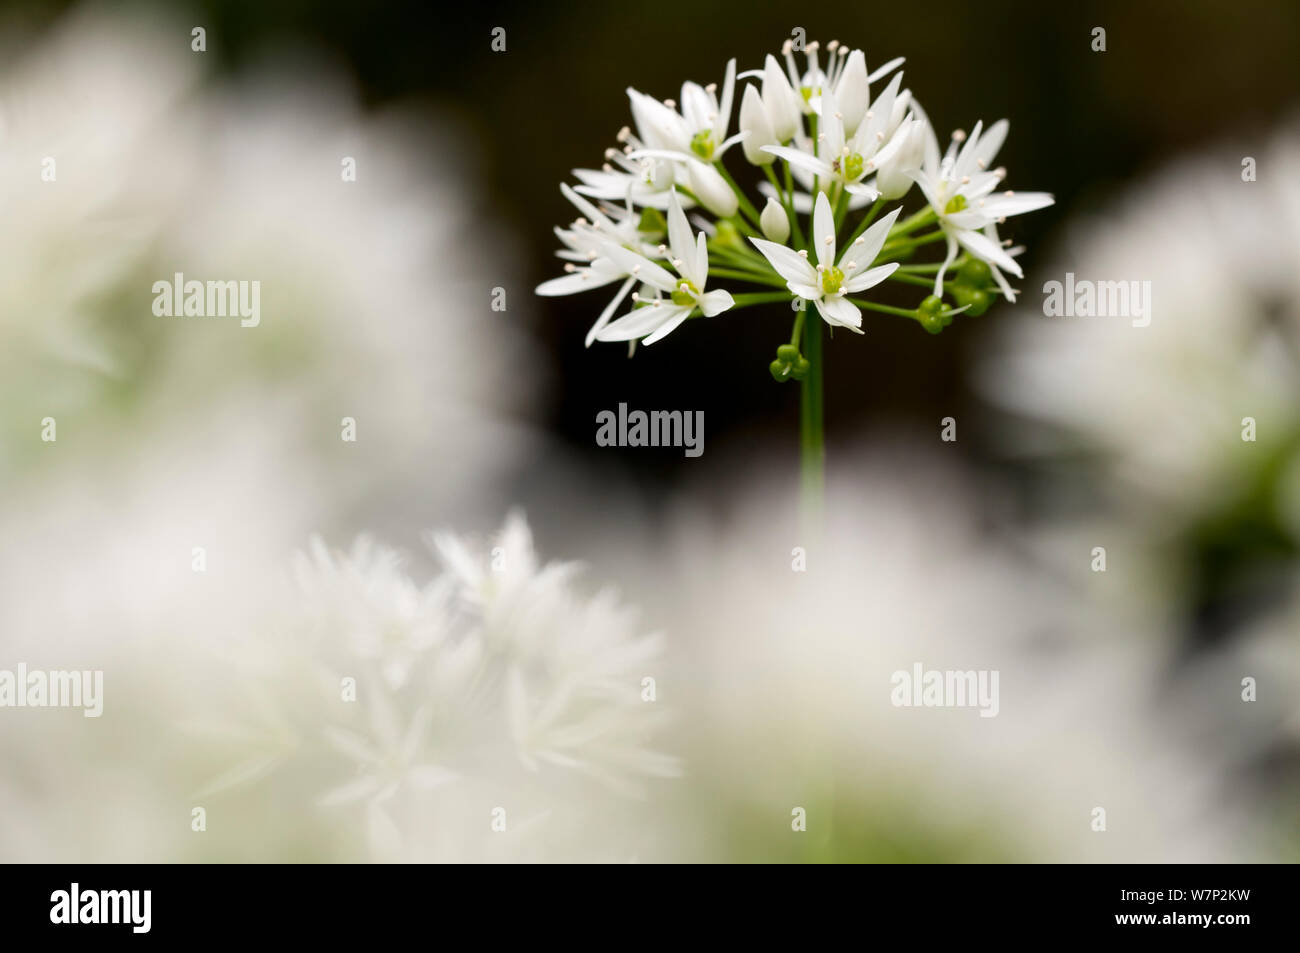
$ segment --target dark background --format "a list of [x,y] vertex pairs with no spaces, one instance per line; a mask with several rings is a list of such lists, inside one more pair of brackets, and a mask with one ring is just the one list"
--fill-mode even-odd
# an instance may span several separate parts
[[[1028,245],[1025,288],[1033,292],[1034,267],[1065,217],[1095,208],[1132,178],[1194,146],[1236,141],[1247,156],[1295,102],[1300,58],[1300,4],[1285,2],[948,3],[824,3],[807,5],[663,0],[654,4],[482,2],[458,4],[212,0],[194,5],[194,22],[208,28],[209,55],[234,72],[294,43],[320,48],[349,66],[367,104],[421,101],[456,119],[465,152],[450,158],[481,175],[483,213],[504,222],[517,237],[525,266],[509,286],[513,311],[534,323],[538,361],[550,365],[553,400],[529,413],[593,467],[626,466],[593,446],[595,413],[625,400],[633,407],[704,409],[711,450],[797,439],[797,387],[773,383],[765,367],[789,331],[788,311],[779,305],[696,323],[629,361],[622,345],[583,346],[583,336],[606,300],[601,294],[539,300],[531,287],[558,272],[551,229],[575,214],[557,189],[573,167],[598,167],[618,128],[630,120],[625,87],[676,99],[682,80],[720,81],[727,58],[737,56],[740,70],[756,67],[798,26],[823,43],[833,38],[865,49],[871,68],[897,55],[906,55],[905,80],[930,114],[942,142],[951,129],[1008,117],[1012,132],[998,160],[1010,169],[1009,187],[1055,192],[1056,207],[1016,219],[1002,234]],[[1007,309],[997,306],[980,319],[959,319],[937,338],[907,320],[871,314],[865,338],[843,336],[828,348],[828,439],[832,444],[862,427],[933,431],[942,415],[960,415],[976,401],[964,372],[974,347]],[[638,454],[632,477],[650,494],[669,492],[689,462],[677,451]],[[48,27],[70,3],[9,3],[8,18]],[[976,417],[957,449],[984,463],[991,451]],[[892,304],[915,305],[912,289],[891,285],[884,293]],[[500,25],[507,32],[507,52],[491,51],[491,30]],[[755,178],[737,151],[729,165],[745,183]],[[1092,52],[1092,29],[1107,30],[1107,51]]]

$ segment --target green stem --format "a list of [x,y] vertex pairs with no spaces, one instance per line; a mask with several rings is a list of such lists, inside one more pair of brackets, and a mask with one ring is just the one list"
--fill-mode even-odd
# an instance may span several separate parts
[[714,276],[754,282],[782,288],[786,287],[786,282],[770,272],[765,274],[759,272],[710,266],[709,273],[710,278]]
[[[808,232],[810,239],[813,234],[813,218],[816,206],[816,200],[819,190],[819,177],[814,174],[810,197],[814,200],[809,212],[809,228]],[[818,117],[814,112],[809,118],[811,139],[815,153],[819,152],[818,145]]]
[[732,223],[742,234],[752,237],[761,237],[760,233],[746,221],[740,214],[736,214],[725,220]]
[[733,190],[737,197],[740,209],[748,217],[755,228],[760,228],[759,214],[746,195],[733,178],[721,161],[716,161],[714,166]]
[[917,316],[915,311],[881,304],[863,299],[849,298],[847,300],[859,307],[869,310],[905,317],[916,320]]
[[945,239],[945,234],[941,229],[917,238],[911,238],[898,241],[892,239],[885,244],[878,258],[877,265],[885,259],[890,256],[900,255],[921,245]]
[[908,218],[895,223],[890,232],[890,239],[903,236],[933,221],[937,218],[932,208],[928,205]]
[[756,252],[747,252],[734,247],[715,243],[708,246],[710,255],[719,260],[723,266],[732,266],[745,270],[755,271],[769,276],[773,273],[769,263]]
[[804,237],[794,207],[794,195],[792,171],[788,161],[782,159],[784,170],[784,179],[788,201],[788,212],[790,216],[792,228],[792,234],[796,243],[791,247],[800,248],[805,247]]
[[895,272],[888,276],[888,280],[892,280],[932,289],[934,285],[934,281],[920,276],[908,273],[904,273],[897,269]]
[[792,296],[787,290],[786,292],[754,293],[742,293],[733,295],[734,309],[760,304],[787,301],[791,300]]
[[782,206],[789,212],[790,208],[789,198],[773,170],[773,163],[769,163],[762,166],[763,171],[776,192],[777,197]]
[[824,447],[824,369],[822,331],[823,321],[814,315],[804,321],[804,344],[802,352],[811,367],[801,385],[801,494],[804,531],[812,544],[820,534],[823,518],[825,452]]
[[883,205],[884,199],[877,199],[868,210],[855,230],[844,244],[846,248],[854,243],[858,237],[860,237],[870,225]]
[[835,233],[838,234],[848,210],[849,194],[845,188],[841,185],[837,184],[838,194],[833,203],[833,220]]

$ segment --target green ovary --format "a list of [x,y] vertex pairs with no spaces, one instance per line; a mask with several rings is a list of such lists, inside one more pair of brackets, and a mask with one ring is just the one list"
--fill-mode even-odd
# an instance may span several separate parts
[[689,280],[682,280],[671,294],[671,300],[675,305],[684,306],[691,306],[696,303],[696,299],[699,293],[698,289]]
[[840,159],[835,159],[832,163],[833,170],[849,182],[857,181],[864,173],[864,159],[860,154],[852,153]]
[[964,195],[959,193],[951,198],[944,207],[944,215],[959,212],[967,208],[967,201]]
[[836,294],[841,288],[844,278],[843,272],[840,268],[832,266],[823,270],[821,282],[824,293],[829,294]]
[[713,141],[711,130],[703,130],[693,135],[690,144],[690,148],[693,153],[703,159],[708,160],[712,158],[715,149],[715,145]]

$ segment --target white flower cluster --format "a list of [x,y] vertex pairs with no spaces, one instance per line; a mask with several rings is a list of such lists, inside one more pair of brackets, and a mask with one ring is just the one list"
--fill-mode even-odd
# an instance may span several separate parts
[[[990,166],[1009,129],[1006,120],[954,134],[944,155],[924,111],[902,83],[901,57],[870,73],[863,52],[830,42],[823,61],[818,43],[807,43],[804,70],[796,64],[794,42],[786,41],[782,62],[768,54],[762,68],[737,74],[734,58],[727,65],[720,93],[716,84],[683,83],[680,101],[660,100],[629,88],[634,126],[622,129],[601,170],[575,169],[576,185],[560,187],[581,217],[557,231],[567,274],[538,286],[540,295],[563,295],[617,284],[617,291],[588,334],[587,340],[657,342],[691,317],[795,297],[811,301],[827,324],[861,332],[861,306],[913,317],[935,334],[958,312],[986,310],[994,287],[1011,301],[1015,293],[1004,274],[1023,275],[997,228],[1006,218],[1052,204],[1050,194],[1000,191],[1006,170]],[[914,311],[866,303],[854,297],[890,277],[927,287],[933,278],[933,293]],[[725,167],[723,158],[738,143],[747,163],[763,172],[761,213]],[[942,263],[905,264],[916,249],[935,241],[947,242]],[[784,290],[749,294],[719,289],[705,291],[709,277]],[[915,182],[927,203],[916,214],[900,220],[901,204]],[[728,137],[737,80],[749,80],[740,99],[738,132]],[[960,251],[968,267],[946,282]],[[632,307],[619,318],[613,317],[630,295]],[[693,209],[699,233],[692,230],[685,211]],[[871,86],[893,75],[873,98]]]
[[449,857],[448,828],[488,832],[489,806],[512,810],[528,799],[554,813],[560,803],[582,803],[592,811],[604,796],[640,796],[648,778],[677,776],[678,760],[652,749],[651,738],[664,726],[662,706],[647,701],[644,679],[655,675],[662,639],[635,635],[636,616],[608,590],[583,599],[572,586],[578,563],[539,564],[523,516],[512,515],[486,555],[475,551],[456,535],[440,533],[429,538],[446,571],[422,586],[411,578],[399,553],[362,538],[347,554],[332,553],[317,539],[293,569],[303,599],[282,628],[284,637],[261,640],[262,662],[236,682],[275,686],[284,703],[258,716],[260,744],[247,765],[237,765],[206,788],[207,794],[270,774],[283,764],[320,779],[316,803],[323,810],[360,808],[369,848],[377,858],[442,859]]

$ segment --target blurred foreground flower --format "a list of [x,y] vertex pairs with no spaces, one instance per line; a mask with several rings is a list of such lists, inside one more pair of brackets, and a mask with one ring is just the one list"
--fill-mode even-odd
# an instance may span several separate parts
[[[682,648],[690,699],[681,712],[687,769],[675,851],[693,858],[759,861],[1102,862],[1278,859],[1278,787],[1242,783],[1231,731],[1211,740],[1187,725],[1227,724],[1246,732],[1286,706],[1279,696],[1256,711],[1244,710],[1232,681],[1170,697],[1162,692],[1167,662],[1157,641],[1135,631],[1128,606],[1099,601],[1086,560],[1076,560],[1070,576],[1022,551],[1023,540],[992,530],[985,520],[993,505],[941,452],[876,441],[846,469],[853,477],[829,488],[834,519],[822,545],[808,545],[792,520],[777,518],[783,488],[750,485],[732,492],[726,521],[688,510],[666,516],[671,547],[656,561],[652,588],[675,594],[666,605],[672,630],[696,633]],[[990,718],[974,706],[899,707],[893,678],[919,664],[929,671],[999,673]],[[805,811],[806,832],[791,828],[795,808]],[[1098,807],[1107,815],[1104,833],[1091,827]]]
[[[527,523],[513,514],[490,551],[475,550],[451,533],[431,537],[446,571],[425,585],[412,581],[397,553],[361,539],[348,554],[331,554],[317,539],[294,566],[303,602],[277,631],[227,648],[237,683],[271,699],[292,682],[291,704],[275,705],[259,730],[248,726],[236,734],[261,740],[201,794],[211,801],[246,782],[301,787],[305,777],[329,777],[331,786],[316,795],[317,809],[359,806],[372,856],[384,860],[482,860],[499,847],[503,857],[553,859],[595,856],[622,860],[636,852],[624,829],[598,840],[580,830],[589,821],[599,831],[602,812],[646,793],[648,780],[678,775],[677,760],[653,749],[651,742],[666,717],[651,688],[662,644],[658,636],[637,636],[635,615],[607,589],[587,600],[574,590],[575,564],[538,564]],[[527,838],[493,840],[494,835],[512,833],[526,819]],[[208,722],[209,734],[228,735],[232,722]],[[338,824],[337,815],[321,815],[324,822]]]
[[1259,180],[1243,180],[1239,144],[1191,155],[1145,179],[1093,218],[1079,218],[1054,256],[1056,278],[1072,272],[1081,280],[1150,282],[1150,310],[1141,321],[1109,317],[1049,317],[1038,295],[1001,332],[982,368],[981,385],[994,402],[1024,419],[1004,429],[1008,451],[1035,464],[1050,500],[1036,549],[1040,561],[1066,568],[1098,545],[1109,550],[1110,570],[1092,583],[1097,597],[1145,606],[1146,622],[1127,628],[1129,638],[1149,640],[1167,654],[1169,668],[1152,688],[1185,713],[1174,728],[1183,743],[1230,759],[1234,778],[1223,796],[1260,798],[1292,814],[1300,786],[1300,739],[1294,702],[1300,685],[1300,394],[1300,128],[1291,123],[1256,153]]
[[1004,429],[1007,434],[1035,436],[1012,451],[1061,464],[1061,485],[1083,487],[1078,475],[1088,474],[1086,503],[1110,512],[1161,569],[1168,586],[1187,602],[1184,620],[1209,639],[1248,614],[1281,602],[1300,580],[1300,268],[1300,136],[1292,126],[1256,157],[1267,175],[1241,182],[1237,159],[1221,151],[1185,159],[1138,185],[1112,208],[1074,227],[1055,256],[1057,276],[1070,271],[1082,279],[1150,282],[1152,307],[1146,325],[1116,317],[1046,318],[1039,297],[1002,333],[983,370],[982,384],[994,401],[1040,425]]
[[[435,525],[452,514],[501,508],[489,489],[531,439],[515,413],[538,388],[518,321],[486,322],[489,288],[511,284],[511,242],[474,205],[473,161],[453,162],[442,142],[454,137],[462,157],[472,140],[443,117],[401,108],[366,110],[332,65],[276,46],[232,76],[210,77],[188,46],[189,27],[158,10],[71,9],[46,33],[0,64],[0,493],[21,503],[0,512],[0,655],[47,667],[105,670],[106,713],[92,728],[10,711],[0,743],[0,858],[76,862],[268,857],[284,860],[344,856],[343,847],[301,807],[347,779],[335,765],[292,805],[238,804],[212,820],[221,837],[198,838],[186,824],[197,780],[217,770],[171,730],[207,692],[232,691],[267,730],[230,739],[230,765],[249,777],[263,774],[298,737],[277,707],[298,693],[293,676],[269,693],[209,682],[202,662],[235,634],[265,625],[283,558],[312,529],[351,536],[357,526]],[[261,322],[153,314],[151,287],[178,272],[206,279],[261,282]],[[384,679],[398,679],[403,659],[385,656]],[[57,440],[42,441],[43,420],[57,420]]]

